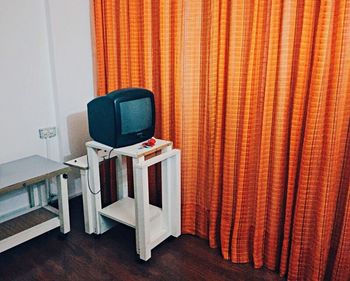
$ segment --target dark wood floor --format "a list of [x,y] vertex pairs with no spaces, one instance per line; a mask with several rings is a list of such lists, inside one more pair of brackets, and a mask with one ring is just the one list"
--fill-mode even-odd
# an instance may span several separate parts
[[96,239],[84,233],[83,224],[82,206],[81,197],[70,200],[71,222],[72,229],[65,241],[58,239],[59,230],[57,229],[0,254],[0,280],[126,280],[270,280],[283,280],[277,274],[265,269],[254,270],[250,264],[239,265],[223,260],[218,250],[209,248],[207,241],[188,235],[183,235],[176,239],[171,237],[152,251],[152,257],[147,263],[138,261],[135,251],[134,230],[121,224]]

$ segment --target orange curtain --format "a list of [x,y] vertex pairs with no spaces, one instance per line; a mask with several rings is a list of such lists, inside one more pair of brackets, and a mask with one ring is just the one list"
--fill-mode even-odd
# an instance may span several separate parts
[[288,280],[348,280],[350,276],[350,39],[350,1],[316,1],[312,0],[198,1],[135,1],[95,0],[92,7],[95,32],[97,94],[102,95],[114,89],[133,86],[148,88],[155,93],[157,114],[156,137],[172,140],[182,151],[182,231],[208,238],[211,247],[220,247],[224,258],[239,263],[252,262],[256,268],[264,266],[288,276]]

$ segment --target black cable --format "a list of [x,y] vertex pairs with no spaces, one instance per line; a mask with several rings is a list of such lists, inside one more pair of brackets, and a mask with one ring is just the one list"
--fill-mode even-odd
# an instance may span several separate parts
[[[89,191],[94,195],[96,195],[101,192],[101,187],[100,190],[96,192],[92,191],[90,184],[89,175],[89,164],[88,153],[87,155],[87,165],[88,163],[87,171],[88,187]],[[112,148],[109,152],[108,157],[109,160],[112,152],[115,148]]]
[[115,148],[112,148],[109,152],[108,159],[110,159],[111,153]]
[[87,170],[87,174],[88,188],[91,194],[92,193],[94,195],[96,195],[101,192],[101,187],[99,191],[95,192],[93,192],[90,185],[89,174],[89,169],[90,171],[89,166],[89,162],[88,153],[87,156],[87,161],[88,165]]

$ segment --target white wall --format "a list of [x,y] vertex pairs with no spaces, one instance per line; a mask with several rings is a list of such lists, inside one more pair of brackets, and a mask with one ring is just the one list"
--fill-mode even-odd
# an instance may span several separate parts
[[[45,13],[43,1],[31,1],[13,0],[0,2],[0,32],[1,36],[0,53],[0,88],[1,98],[0,105],[1,143],[0,163],[6,162],[33,154],[39,154],[46,157],[46,142],[38,137],[38,128],[56,125],[54,107],[52,85],[49,62],[49,53]],[[58,147],[57,140],[52,141],[53,145],[51,145],[51,154],[54,158],[58,158]]]
[[[89,1],[85,0],[66,0],[62,1],[52,0],[48,0],[45,4],[47,13],[48,37],[50,45],[50,58],[53,77],[53,91],[55,103],[57,125],[59,129],[60,160],[65,161],[86,154],[85,142],[89,139],[86,111],[86,103],[92,99],[94,94],[93,81],[93,69],[91,39],[90,16],[90,10]],[[69,181],[70,193],[74,194],[81,193],[79,173],[74,173],[70,174]]]
[[[39,154],[60,162],[85,154],[84,144],[88,137],[86,118],[86,103],[94,97],[93,76],[89,1],[85,0],[14,0],[8,1],[0,0],[0,32],[1,36],[0,53],[0,122],[1,126],[0,151],[0,164],[33,154]],[[50,126],[57,126],[58,136],[48,140],[48,151],[45,140],[39,138],[38,129]],[[10,199],[0,197],[0,215],[14,205],[26,204],[25,200],[16,200],[16,204]],[[79,193],[79,182],[77,172],[70,175],[69,187],[71,195]]]
[[57,120],[57,124],[60,129],[59,131],[61,160],[66,160],[86,154],[84,144],[88,137],[86,113],[86,105],[93,97],[93,75],[90,18],[90,10],[89,1],[85,0],[67,0],[63,1],[49,0],[46,3],[49,31],[49,35],[51,64],[55,75],[54,79],[54,92]]

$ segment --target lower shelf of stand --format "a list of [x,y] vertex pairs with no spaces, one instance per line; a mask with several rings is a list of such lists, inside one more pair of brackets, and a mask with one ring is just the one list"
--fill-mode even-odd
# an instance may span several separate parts
[[[99,211],[100,215],[101,215],[110,219],[129,226],[135,228],[136,224],[135,213],[135,200],[132,198],[126,197],[106,207]],[[163,224],[162,213],[162,209],[151,204],[149,205],[150,211],[150,236],[151,248],[155,247],[169,236],[169,232]]]
[[60,221],[58,215],[47,209],[43,207],[44,208],[39,208],[27,213],[12,219],[4,222],[0,224],[0,252],[4,251],[26,241],[53,229],[60,226]]
[[[136,223],[135,214],[135,200],[132,198],[126,197],[106,207],[99,211],[100,214],[106,217],[124,224],[129,226],[135,228]],[[162,212],[161,208],[154,206],[150,204],[150,220],[152,221],[158,217],[161,216]]]

